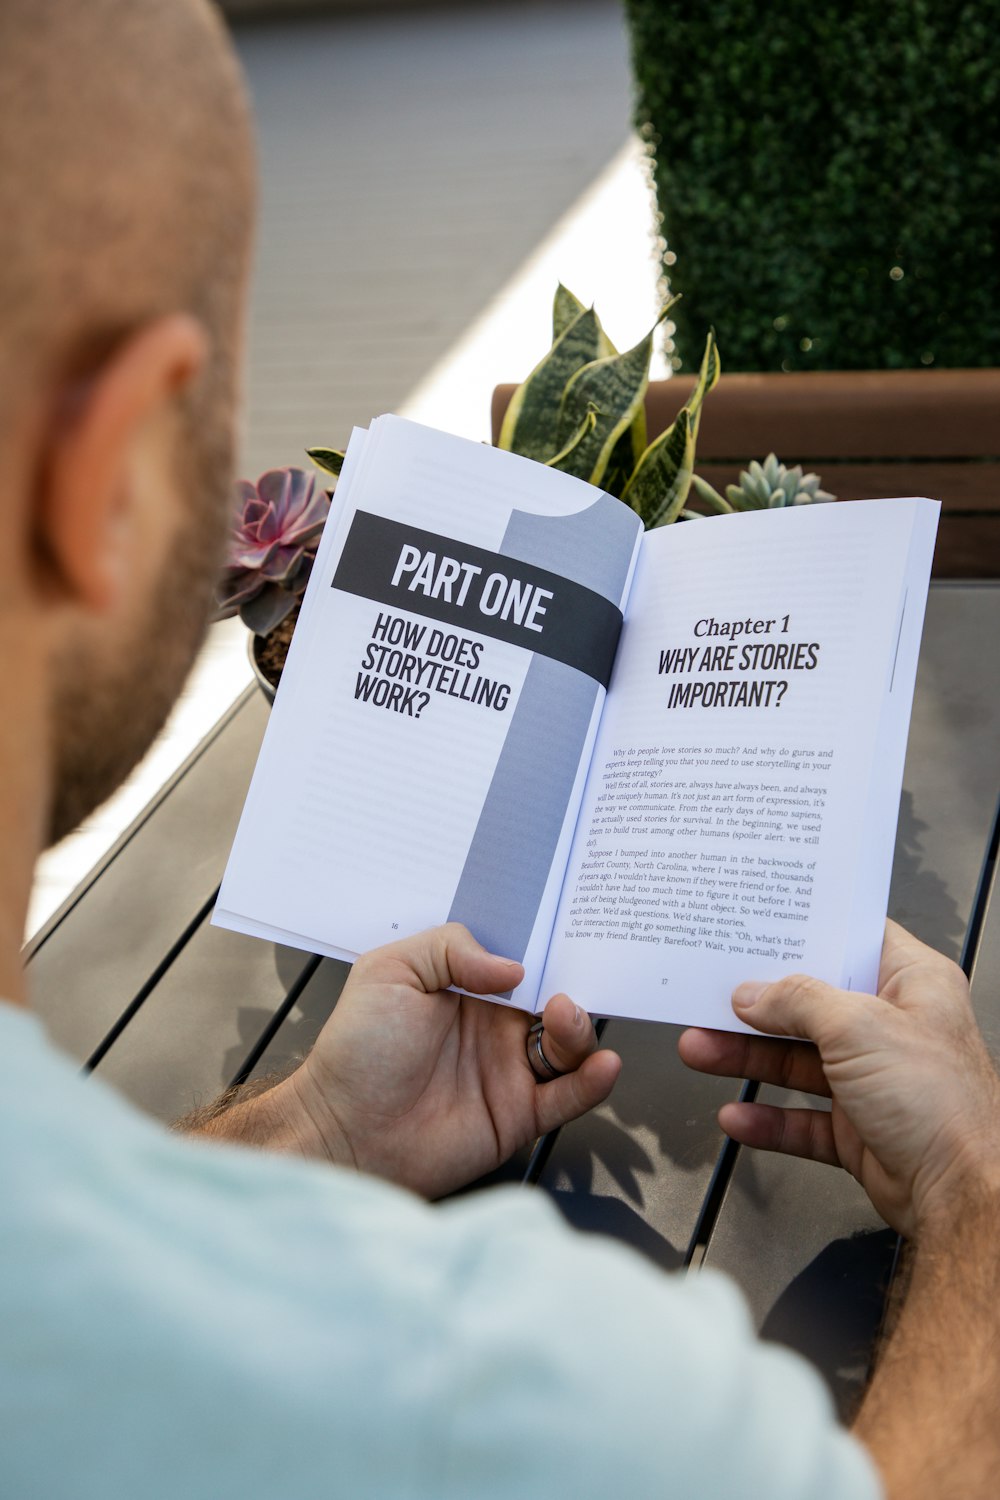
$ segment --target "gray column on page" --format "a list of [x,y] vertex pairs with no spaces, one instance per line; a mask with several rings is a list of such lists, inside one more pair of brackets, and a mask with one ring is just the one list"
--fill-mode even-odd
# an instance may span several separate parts
[[[535,655],[528,670],[449,912],[449,920],[462,922],[492,951],[520,960],[526,951],[561,829],[598,690],[592,678],[557,661]],[[602,494],[590,508],[565,518],[513,513],[499,550],[501,554],[551,569],[619,604],[631,560],[636,532],[635,515],[616,498]]]
[[636,514],[615,497],[602,493],[590,507],[569,516],[555,517],[513,512],[499,551],[503,554],[547,568],[601,594],[619,606],[632,556],[637,526]]

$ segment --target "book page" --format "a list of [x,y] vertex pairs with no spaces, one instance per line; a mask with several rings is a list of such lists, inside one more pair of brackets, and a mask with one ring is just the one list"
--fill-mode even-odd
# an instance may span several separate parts
[[542,991],[564,989],[591,1011],[737,1029],[729,997],[737,982],[802,971],[861,990],[874,986],[890,864],[915,665],[938,507],[931,501],[889,500],[766,511],[685,523],[645,536],[560,904]]
[[394,418],[382,418],[352,443],[337,494],[341,512],[323,537],[221,891],[214,921],[316,951],[349,957],[440,922],[460,920],[491,950],[524,962],[527,973],[512,1002],[533,1009],[557,897],[621,624],[621,606],[637,556],[641,527],[632,512],[588,485],[530,461]]

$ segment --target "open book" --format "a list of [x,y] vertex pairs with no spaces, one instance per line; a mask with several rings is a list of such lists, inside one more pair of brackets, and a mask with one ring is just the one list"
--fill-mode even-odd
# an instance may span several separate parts
[[562,989],[591,1012],[735,1028],[729,997],[738,981],[804,970],[844,987],[870,991],[877,975],[914,678],[939,506],[925,498],[827,504],[688,521],[645,534],[623,502],[530,460],[386,416],[353,435],[219,896],[216,923],[316,952],[347,958],[430,925],[457,919],[491,950],[524,963],[525,979],[504,1001],[532,1012]]

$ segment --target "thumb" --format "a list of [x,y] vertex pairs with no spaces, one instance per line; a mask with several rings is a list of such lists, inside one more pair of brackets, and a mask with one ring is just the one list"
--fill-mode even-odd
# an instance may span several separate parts
[[828,1042],[856,1016],[863,997],[839,989],[806,975],[789,975],[773,983],[749,982],[739,985],[732,995],[732,1006],[739,1019],[765,1033],[811,1041],[823,1052],[824,1042]]
[[[398,980],[397,964],[403,963],[412,975],[411,982],[427,994],[453,987],[476,994],[497,994],[516,988],[524,976],[523,966],[516,961],[492,954],[476,940],[466,927],[458,923],[449,923],[419,933],[372,952],[363,959],[368,980]],[[391,966],[393,973],[386,972],[385,966]]]

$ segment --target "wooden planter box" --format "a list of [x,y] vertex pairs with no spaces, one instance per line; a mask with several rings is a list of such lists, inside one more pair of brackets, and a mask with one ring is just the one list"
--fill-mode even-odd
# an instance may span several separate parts
[[[705,404],[699,437],[697,472],[722,492],[751,458],[762,460],[771,449],[788,465],[799,463],[821,475],[823,487],[843,500],[921,495],[942,500],[943,509],[933,572],[939,578],[1000,578],[1000,369],[972,370],[726,374]],[[650,438],[667,427],[693,386],[691,376],[651,383],[646,404]],[[493,432],[495,441],[513,386],[503,385],[493,393]]]

